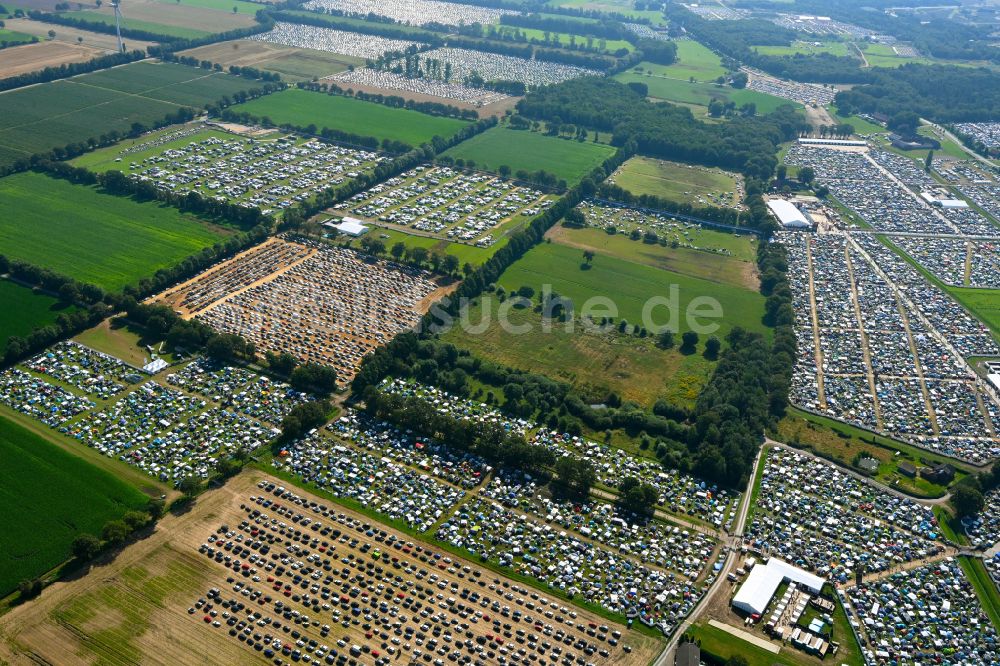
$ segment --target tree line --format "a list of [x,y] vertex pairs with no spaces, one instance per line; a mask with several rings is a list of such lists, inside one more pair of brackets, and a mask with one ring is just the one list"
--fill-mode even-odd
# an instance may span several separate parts
[[[153,31],[129,27],[125,25],[121,27],[121,35],[125,38],[159,43],[146,48],[150,56],[161,57],[170,52],[189,49],[221,41],[240,39],[269,31],[274,28],[274,21],[267,12],[259,11],[257,15],[257,24],[250,27],[209,34],[199,38],[182,38]],[[32,10],[27,13],[34,20],[112,35],[116,34],[116,24],[89,20],[69,15]]]
[[1000,73],[985,67],[966,67],[909,63],[893,70],[873,69],[870,83],[836,93],[836,103],[839,111],[845,115],[861,112],[891,117],[901,113],[908,113],[942,122],[976,122],[1000,119]]
[[569,122],[588,128],[612,133],[612,145],[621,146],[633,141],[640,154],[738,170],[749,178],[765,181],[772,176],[777,165],[776,151],[779,143],[794,139],[806,125],[804,119],[789,105],[764,116],[737,118],[727,123],[709,124],[696,120],[688,108],[664,103],[652,103],[638,92],[619,82],[607,78],[584,77],[540,88],[517,103],[518,112],[528,118],[558,123]]
[[207,60],[202,60],[189,56],[179,56],[173,53],[166,53],[161,56],[161,60],[185,65],[218,72],[227,71],[230,75],[238,76],[252,80],[260,80],[274,82],[282,81],[280,74],[246,66],[242,67],[234,65],[229,66],[226,70],[223,65]]
[[390,94],[370,93],[361,90],[345,89],[332,82],[301,82],[298,86],[303,89],[332,94],[336,94],[350,97],[395,108],[402,108],[416,111],[429,115],[455,118],[473,121],[479,118],[478,112],[473,109],[460,108],[449,104],[428,101],[421,102]]
[[144,51],[135,50],[125,53],[118,53],[100,56],[84,62],[76,63],[65,63],[55,67],[46,67],[40,70],[0,79],[0,91],[62,79],[98,70],[106,69],[120,65],[140,60],[146,57]]
[[861,68],[860,60],[853,57],[832,55],[828,53],[781,55],[760,54],[755,46],[789,46],[800,36],[795,31],[778,25],[768,20],[756,18],[733,20],[707,20],[680,6],[671,5],[668,12],[673,20],[704,44],[732,59],[752,66],[779,77],[802,81],[834,83],[857,83],[869,80],[868,71]]

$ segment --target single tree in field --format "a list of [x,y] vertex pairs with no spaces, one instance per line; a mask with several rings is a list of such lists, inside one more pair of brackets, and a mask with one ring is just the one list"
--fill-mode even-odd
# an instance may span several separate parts
[[50,29],[47,34],[50,39],[54,39],[56,37],[56,33],[55,31]]

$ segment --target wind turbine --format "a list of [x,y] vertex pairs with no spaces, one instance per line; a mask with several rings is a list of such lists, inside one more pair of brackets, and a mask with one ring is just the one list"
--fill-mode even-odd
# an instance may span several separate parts
[[122,17],[120,9],[120,0],[112,0],[111,4],[114,10],[116,26],[117,45],[119,53],[124,53],[125,49],[122,40],[120,29],[120,24]]

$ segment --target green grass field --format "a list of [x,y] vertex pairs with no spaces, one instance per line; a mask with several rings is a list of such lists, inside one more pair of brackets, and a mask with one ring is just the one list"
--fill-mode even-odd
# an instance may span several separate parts
[[[127,18],[124,22],[124,28],[145,31],[169,37],[185,39],[193,39],[210,35],[212,31],[201,30],[152,22],[131,18]],[[76,11],[59,14],[64,17],[107,25],[115,26],[115,19],[113,14],[104,13],[96,11]]]
[[826,108],[833,118],[838,122],[849,123],[854,126],[856,134],[875,134],[888,132],[886,128],[877,124],[868,121],[856,115],[848,116],[840,116],[834,104]]
[[[268,5],[244,0],[179,0],[179,4],[185,6],[202,8],[231,13],[235,6],[238,14],[243,14],[253,16],[260,10],[268,7]],[[178,0],[155,0],[165,4],[174,5],[178,4]]]
[[326,127],[360,135],[404,142],[414,147],[429,140],[434,136],[449,137],[467,125],[466,121],[429,115],[406,109],[399,109],[338,95],[331,95],[296,89],[290,89],[232,107],[235,112],[247,112],[255,116],[268,118],[277,125],[287,123],[303,127],[314,125],[319,129]]
[[633,157],[626,161],[613,176],[616,184],[636,195],[649,194],[694,205],[719,205],[711,198],[715,198],[731,206],[739,203],[738,192],[739,175],[718,169],[695,166],[644,157]]
[[533,172],[541,170],[551,173],[571,184],[575,183],[613,154],[615,149],[607,145],[563,139],[525,130],[514,130],[503,127],[494,127],[463,142],[443,153],[455,159],[473,160],[477,168],[494,170],[503,165],[509,166],[513,173],[522,170]]
[[701,247],[729,248],[733,253],[733,257],[685,247],[674,248],[633,240],[623,233],[609,235],[604,230],[595,228],[573,229],[557,226],[547,235],[559,243],[583,250],[588,249],[601,254],[652,267],[715,282],[719,282],[752,289],[756,287],[753,236],[738,236],[721,232],[698,230],[693,233],[694,243]]
[[677,57],[676,62],[670,65],[661,65],[645,61],[636,66],[655,75],[687,81],[692,77],[697,81],[713,81],[727,73],[718,55],[697,41],[686,39],[676,41],[677,49]]
[[[648,299],[655,297],[669,298],[672,285],[677,287],[679,309],[679,334],[690,329],[684,314],[691,300],[702,295],[717,299],[723,313],[720,318],[701,322],[718,324],[717,335],[721,338],[734,326],[738,325],[750,330],[761,332],[767,330],[761,322],[764,299],[760,294],[741,287],[721,284],[609,256],[597,256],[589,270],[581,270],[582,250],[557,243],[545,243],[532,249],[503,273],[497,283],[509,290],[515,290],[523,285],[532,286],[538,292],[546,283],[557,293],[572,300],[576,308],[580,309],[589,297],[602,296],[612,299],[618,311],[615,319],[624,319],[641,325],[643,308]],[[652,311],[653,323],[660,325],[667,322],[667,308],[660,307]]]
[[1000,290],[956,287],[945,287],[949,292],[963,305],[992,330],[995,338],[1000,339]]
[[3,28],[0,28],[0,43],[6,42],[8,44],[28,43],[36,39],[34,36],[24,33]]
[[801,108],[800,104],[761,92],[745,89],[735,89],[730,86],[711,83],[690,83],[689,81],[630,71],[615,75],[615,79],[624,83],[639,82],[647,84],[649,97],[665,101],[707,107],[713,98],[723,102],[732,101],[739,107],[747,103],[754,103],[758,114],[768,113],[783,105],[791,105],[797,108]]
[[796,40],[789,46],[756,45],[750,47],[762,55],[786,56],[803,55],[813,55],[827,53],[836,56],[846,56],[856,53],[846,42],[835,40]]
[[98,534],[105,521],[117,518],[126,511],[144,507],[148,498],[136,489],[0,416],[0,496],[3,509],[0,513],[0,595],[9,592],[22,580],[40,576],[69,557],[72,540],[82,532]]
[[61,303],[54,297],[42,294],[36,294],[29,288],[5,279],[0,279],[0,355],[5,351],[7,341],[10,336],[26,336],[36,328],[52,324],[60,313],[71,313],[75,308]]
[[134,123],[151,124],[184,106],[196,108],[253,86],[252,82],[233,76],[170,63],[139,62],[125,66],[7,92],[0,96],[0,166],[18,159],[112,132],[127,133]]
[[110,290],[117,290],[176,262],[218,241],[224,232],[197,218],[183,214],[173,208],[105,194],[91,187],[81,186],[33,172],[24,172],[0,179],[0,200],[4,201],[5,215],[0,216],[0,244],[9,257],[23,260]]
[[664,350],[657,347],[654,340],[614,333],[602,334],[566,331],[555,323],[550,331],[543,330],[541,315],[528,308],[510,310],[507,321],[516,326],[528,325],[525,334],[511,334],[496,322],[498,300],[492,298],[491,320],[485,320],[482,301],[470,307],[466,320],[473,324],[490,323],[483,332],[467,332],[457,325],[442,338],[470,351],[477,357],[486,358],[503,365],[545,374],[553,379],[573,385],[580,394],[600,403],[612,390],[626,400],[632,400],[649,407],[658,399],[665,398],[674,404],[692,406],[715,366],[699,353],[683,354],[676,349]]

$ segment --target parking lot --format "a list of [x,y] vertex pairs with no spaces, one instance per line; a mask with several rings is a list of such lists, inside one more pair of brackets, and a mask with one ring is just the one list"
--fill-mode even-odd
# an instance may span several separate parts
[[121,169],[132,178],[156,184],[159,188],[177,193],[195,192],[207,197],[260,209],[266,214],[273,214],[305,201],[328,188],[338,185],[369,170],[387,158],[377,153],[334,145],[319,140],[289,134],[274,138],[251,138],[211,131],[195,133],[185,137],[186,143],[168,148],[157,154],[133,162],[126,156],[121,157]]
[[[257,472],[245,472],[214,493],[201,497],[190,512],[162,520],[154,533],[93,574],[48,591],[38,603],[24,605],[2,619],[3,635],[14,639],[0,641],[0,657],[18,666],[40,655],[51,663],[71,663],[114,654],[115,646],[93,639],[91,624],[57,621],[57,610],[78,594],[87,594],[91,612],[111,618],[101,627],[117,627],[117,604],[125,602],[132,613],[140,606],[151,621],[128,633],[128,645],[161,646],[143,651],[149,664],[194,663],[209,654],[228,663],[392,664],[399,663],[533,664],[542,663],[646,666],[663,644],[469,562],[309,494],[282,489],[280,481]],[[163,601],[154,605],[132,585],[154,582],[163,589]]]
[[403,52],[414,47],[418,48],[425,45],[413,41],[394,39],[315,26],[281,22],[276,22],[271,31],[250,36],[250,40],[329,52],[373,60],[383,56],[388,52]]
[[313,362],[336,367],[340,384],[350,383],[364,355],[416,323],[437,288],[429,273],[386,261],[368,261],[353,251],[310,242],[297,242],[275,239],[210,268],[186,283],[156,297],[188,316],[193,316],[222,332],[239,334],[257,345],[259,351],[287,352],[304,362]]
[[552,203],[552,198],[543,192],[486,173],[468,172],[442,166],[420,166],[366,190],[337,205],[333,209],[370,221],[416,230],[422,234],[487,248],[499,239],[498,229],[509,222],[516,220],[528,220],[538,215]]
[[870,663],[901,663],[996,664],[1000,659],[997,632],[982,609],[972,585],[967,581],[955,559],[948,558],[914,570],[897,572],[882,580],[864,583],[849,590],[849,598],[861,622],[861,628],[868,642],[863,648]]
[[759,493],[744,535],[744,546],[767,556],[775,556],[843,585],[853,581],[855,565],[862,565],[866,574],[888,572],[894,567],[936,555],[942,550],[937,522],[930,507],[891,494],[875,484],[861,481],[833,464],[775,446],[767,451]]
[[782,232],[779,237],[789,251],[789,274],[793,295],[799,351],[790,398],[796,405],[949,455],[981,463],[1000,454],[995,424],[1000,412],[993,394],[967,363],[964,357],[997,354],[997,347],[987,329],[874,236],[866,233],[808,235]]
[[501,16],[507,14],[519,14],[515,11],[433,0],[411,0],[406,3],[392,2],[388,0],[311,0],[302,6],[307,9],[331,12],[341,12],[347,15],[365,16],[372,14],[389,18],[397,22],[413,25],[423,25],[429,23],[436,23],[455,26],[477,23],[483,25],[498,23]]

